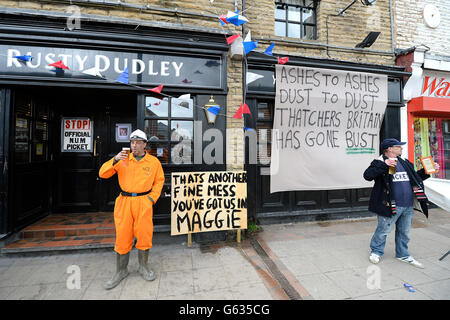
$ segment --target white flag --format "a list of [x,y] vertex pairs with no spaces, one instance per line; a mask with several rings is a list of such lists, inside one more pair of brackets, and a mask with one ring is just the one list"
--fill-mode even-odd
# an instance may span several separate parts
[[93,68],[82,71],[82,73],[98,77],[103,77],[99,71],[99,68],[97,67],[93,67]]
[[253,82],[259,79],[264,77],[265,76],[256,73],[248,72],[247,71],[246,78],[246,83],[249,84],[252,82]]

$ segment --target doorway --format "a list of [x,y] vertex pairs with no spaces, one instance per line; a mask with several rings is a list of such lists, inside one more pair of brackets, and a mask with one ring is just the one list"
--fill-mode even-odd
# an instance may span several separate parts
[[[136,114],[137,98],[136,94],[94,90],[96,91],[63,90],[64,97],[59,96],[58,101],[66,101],[68,102],[55,108],[55,117],[58,129],[54,139],[55,147],[56,182],[54,212],[80,212],[113,211],[115,199],[120,191],[116,175],[107,180],[99,179],[98,172],[102,164],[114,156],[123,148],[130,145],[126,138],[136,126]],[[121,129],[118,136],[115,132]]]
[[[14,137],[13,141],[11,186],[14,191],[12,218],[14,229],[18,229],[44,216],[50,212],[60,213],[113,211],[114,202],[119,192],[117,176],[105,180],[98,178],[98,171],[101,165],[120,151],[122,147],[130,145],[124,136],[124,130],[134,130],[136,126],[137,93],[95,89],[50,87],[22,88],[12,90],[14,115],[12,122]],[[71,147],[68,139],[64,139],[65,132],[72,132]],[[76,126],[71,128],[64,128],[67,121]],[[85,137],[76,136],[77,132],[83,132]],[[122,136],[115,135],[121,127]]]

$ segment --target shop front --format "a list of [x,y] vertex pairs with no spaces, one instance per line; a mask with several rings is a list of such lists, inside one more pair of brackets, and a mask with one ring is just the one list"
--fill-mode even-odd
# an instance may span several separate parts
[[[246,100],[254,117],[246,117],[246,127],[256,128],[258,139],[257,153],[258,157],[257,165],[247,165],[249,180],[248,194],[249,204],[252,212],[261,223],[267,223],[285,221],[299,221],[322,220],[357,217],[371,215],[367,209],[371,188],[346,188],[331,190],[314,190],[271,192],[270,170],[271,160],[271,145],[274,120],[275,96],[275,67],[267,62],[268,58],[261,54],[255,53],[248,56],[248,72],[258,75],[256,80],[247,85]],[[288,65],[337,70],[371,73],[387,75],[387,105],[380,132],[380,140],[389,137],[400,138],[400,109],[403,105],[402,76],[410,74],[405,72],[403,67],[394,67],[356,63],[290,56]],[[249,144],[247,144],[247,156],[249,153]],[[378,145],[375,153],[379,155]],[[293,167],[298,164],[292,162]]]
[[420,159],[426,157],[432,157],[433,161],[439,163],[440,169],[438,172],[433,174],[433,178],[450,179],[450,73],[428,70],[424,70],[422,80],[420,96],[411,99],[407,105],[409,159],[414,159],[415,168],[419,170],[422,166]]
[[[226,123],[225,117],[218,117],[214,124],[210,124],[202,107],[212,98],[226,111],[226,55],[228,47],[224,45],[223,36],[161,29],[139,28],[125,26],[118,31],[114,25],[85,22],[83,30],[63,31],[64,20],[44,24],[8,16],[1,20],[0,29],[0,162],[2,170],[0,185],[0,234],[14,232],[51,213],[74,213],[112,211],[119,188],[116,177],[104,181],[97,176],[99,167],[129,144],[128,135],[137,128],[144,130],[150,139],[148,151],[162,161],[166,182],[154,212],[155,225],[166,226],[170,225],[170,174],[175,171],[194,171],[225,170],[225,164],[205,166],[202,161],[194,163],[194,133],[201,136],[203,132],[212,127],[225,133]],[[162,84],[163,91],[147,91]],[[67,69],[53,66],[60,61]],[[182,100],[177,98],[189,94]]]

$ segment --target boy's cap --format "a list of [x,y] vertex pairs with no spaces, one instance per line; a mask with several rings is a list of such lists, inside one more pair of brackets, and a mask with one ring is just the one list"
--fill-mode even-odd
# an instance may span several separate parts
[[384,139],[381,144],[381,149],[384,150],[385,150],[390,147],[394,146],[398,146],[406,144],[406,142],[401,142],[394,138],[386,138],[388,139]]

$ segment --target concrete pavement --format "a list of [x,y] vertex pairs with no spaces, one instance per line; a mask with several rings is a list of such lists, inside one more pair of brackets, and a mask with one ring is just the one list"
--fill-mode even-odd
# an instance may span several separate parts
[[[425,269],[419,269],[396,260],[394,256],[394,232],[389,236],[384,256],[377,266],[368,261],[370,238],[376,226],[376,218],[268,225],[264,225],[262,231],[238,244],[234,242],[223,242],[207,245],[193,244],[192,248],[187,248],[185,236],[160,243],[156,241],[150,255],[150,265],[157,274],[157,279],[152,282],[145,282],[137,272],[138,265],[136,248],[131,253],[129,268],[130,275],[117,287],[109,291],[102,289],[103,283],[112,276],[115,268],[115,256],[111,250],[72,254],[42,255],[28,257],[0,256],[0,300],[22,299],[31,300],[80,300],[103,299],[121,300],[150,299],[167,300],[171,299],[190,300],[275,300],[302,299],[329,299],[384,300],[389,299],[412,300],[418,299],[433,300],[450,299],[450,255],[443,259],[439,260],[450,248],[450,213],[433,208],[427,221],[423,215],[415,214],[410,243],[410,253],[425,265]],[[411,292],[404,287],[405,282],[415,290]]]

